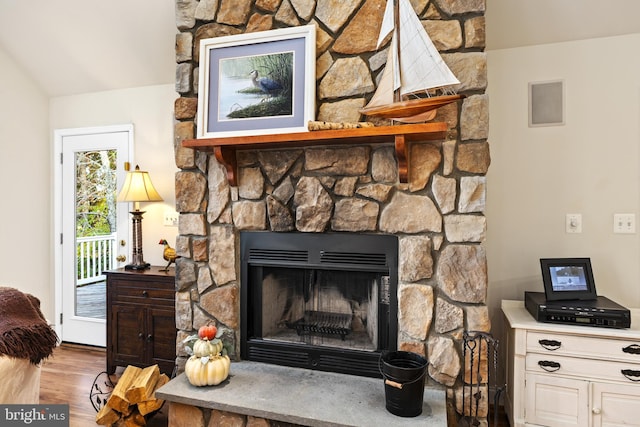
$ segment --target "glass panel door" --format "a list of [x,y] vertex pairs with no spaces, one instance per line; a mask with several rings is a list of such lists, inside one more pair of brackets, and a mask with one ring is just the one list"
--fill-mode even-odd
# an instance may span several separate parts
[[61,294],[62,310],[59,321],[62,341],[99,346],[106,346],[106,287],[104,271],[116,268],[119,256],[125,255],[129,229],[128,203],[116,203],[117,192],[125,176],[124,164],[129,161],[132,126],[90,129],[86,132],[71,129],[68,134],[62,136],[62,214],[62,254],[59,267],[61,283],[57,284],[57,294]]

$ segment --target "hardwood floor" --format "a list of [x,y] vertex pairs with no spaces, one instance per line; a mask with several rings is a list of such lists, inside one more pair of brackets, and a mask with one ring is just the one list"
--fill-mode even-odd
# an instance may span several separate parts
[[[96,426],[95,420],[96,412],[90,400],[90,392],[95,379],[106,367],[106,353],[104,349],[67,344],[63,344],[56,348],[53,355],[43,363],[41,375],[40,404],[69,404],[70,420],[69,427],[79,427]],[[168,405],[164,405],[160,412],[153,417],[146,426],[150,427],[167,427]],[[500,407],[498,422],[494,424],[494,419],[489,420],[488,426],[501,427],[510,427],[504,412]],[[122,368],[117,368],[116,376],[122,373]]]
[[[95,378],[106,369],[106,353],[104,349],[66,344],[62,344],[54,350],[53,356],[44,361],[41,374],[40,399],[40,404],[69,404],[70,422],[69,427],[84,427],[97,425],[95,422],[96,412],[90,400],[90,394]],[[147,425],[151,427],[167,427],[167,411],[168,405],[165,405],[160,412],[153,417]],[[116,372],[116,378],[122,371],[121,367]]]
[[510,427],[510,425],[506,414],[504,411],[504,407],[500,406],[499,406],[497,415],[498,416],[494,417],[492,412],[492,417],[488,420],[488,424],[489,426],[498,427]]

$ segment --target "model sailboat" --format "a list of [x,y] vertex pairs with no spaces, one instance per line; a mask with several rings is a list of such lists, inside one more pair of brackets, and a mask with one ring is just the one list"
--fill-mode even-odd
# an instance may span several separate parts
[[[444,105],[454,102],[464,97],[455,93],[451,86],[461,84],[445,63],[430,39],[408,0],[388,0],[378,40],[378,48],[392,30],[393,34],[386,65],[376,91],[368,104],[359,111],[363,114],[403,122],[412,123],[429,120],[435,116],[435,110]],[[443,94],[436,96],[429,96],[429,90],[439,89]],[[427,97],[417,98],[418,93],[424,93]]]

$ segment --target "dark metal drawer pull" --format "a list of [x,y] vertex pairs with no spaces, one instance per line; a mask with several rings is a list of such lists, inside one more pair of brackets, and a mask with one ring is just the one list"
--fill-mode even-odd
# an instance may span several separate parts
[[638,355],[640,354],[640,345],[636,344],[632,344],[622,349],[623,352],[626,353]]
[[551,361],[539,361],[538,364],[542,369],[548,372],[554,372],[559,370],[561,366],[560,363]]
[[[624,369],[620,372],[629,380],[635,382],[640,382],[640,371],[636,370],[626,369]],[[629,378],[631,377],[636,377],[634,378]]]
[[543,340],[539,340],[539,344],[544,348],[547,350],[553,351],[559,349],[561,345],[561,342],[556,340],[552,340],[542,339]]

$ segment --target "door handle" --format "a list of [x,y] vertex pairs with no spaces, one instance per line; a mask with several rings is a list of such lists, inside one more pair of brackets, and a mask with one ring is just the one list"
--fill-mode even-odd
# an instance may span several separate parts
[[640,354],[640,345],[636,344],[632,344],[628,346],[623,348],[622,350],[624,353],[633,354],[637,355]]
[[640,371],[638,370],[624,369],[622,370],[621,371],[622,375],[626,377],[629,380],[635,382],[640,382]]
[[561,346],[561,342],[556,340],[552,340],[542,339],[538,341],[541,346],[547,350],[552,351],[559,349]]
[[542,369],[548,372],[554,372],[559,370],[561,366],[560,363],[552,361],[546,361],[542,360],[544,361],[539,361],[538,364]]

